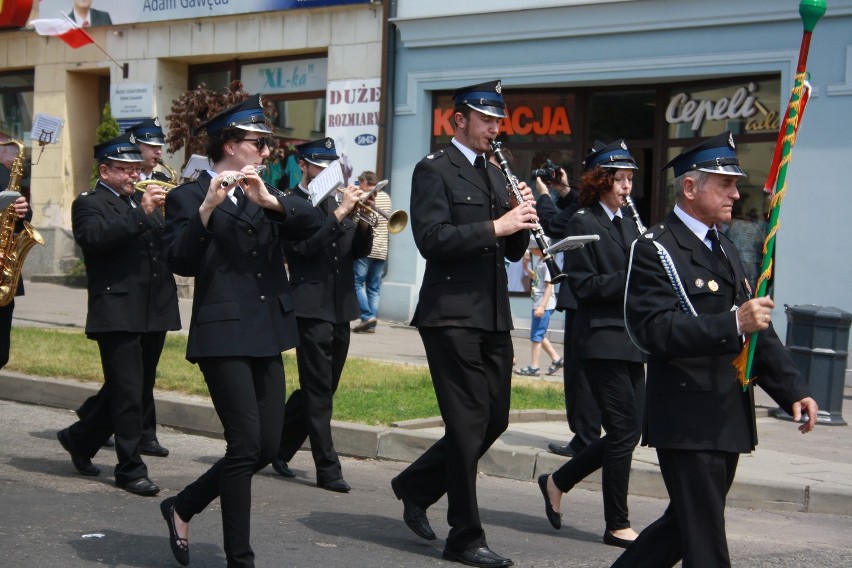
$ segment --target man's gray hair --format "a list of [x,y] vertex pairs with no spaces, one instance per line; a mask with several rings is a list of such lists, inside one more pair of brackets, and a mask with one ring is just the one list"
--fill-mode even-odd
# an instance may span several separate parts
[[674,190],[676,202],[680,203],[683,196],[683,182],[686,177],[690,177],[693,179],[698,191],[702,191],[711,173],[698,170],[693,170],[684,173],[674,179]]

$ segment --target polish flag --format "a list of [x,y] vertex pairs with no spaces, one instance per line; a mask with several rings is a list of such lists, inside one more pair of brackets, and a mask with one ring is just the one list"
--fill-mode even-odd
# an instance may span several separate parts
[[38,34],[44,36],[53,36],[57,37],[71,47],[75,49],[94,42],[93,38],[82,29],[70,21],[55,19],[34,19],[30,23]]

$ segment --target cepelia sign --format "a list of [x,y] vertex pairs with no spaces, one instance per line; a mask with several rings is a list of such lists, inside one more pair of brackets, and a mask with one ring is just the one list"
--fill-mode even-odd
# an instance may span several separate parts
[[732,95],[719,97],[715,99],[705,98],[694,98],[689,93],[683,92],[676,93],[671,96],[665,115],[667,123],[675,125],[689,122],[691,131],[700,131],[705,121],[725,121],[740,120],[745,122],[745,130],[751,132],[767,130],[778,130],[780,123],[779,113],[775,110],[769,110],[757,97],[758,85],[752,82],[735,89]]

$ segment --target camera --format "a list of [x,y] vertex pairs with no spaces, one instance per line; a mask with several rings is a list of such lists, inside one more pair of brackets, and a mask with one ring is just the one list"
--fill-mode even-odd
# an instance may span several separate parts
[[560,181],[560,167],[549,159],[547,159],[545,163],[541,168],[532,170],[531,174],[533,178],[538,177],[546,183],[556,183]]

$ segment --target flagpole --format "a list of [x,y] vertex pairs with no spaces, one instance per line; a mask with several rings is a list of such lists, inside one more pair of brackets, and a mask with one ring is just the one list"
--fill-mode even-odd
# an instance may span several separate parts
[[122,69],[123,74],[123,78],[127,78],[129,70],[129,63],[121,64],[113,58],[100,46],[94,40],[88,33],[66,14],[60,10],[60,14],[75,28],[80,31],[92,40],[92,44],[96,46],[106,57]]

